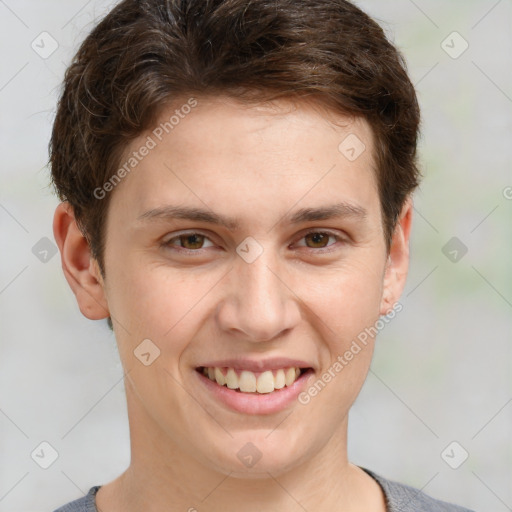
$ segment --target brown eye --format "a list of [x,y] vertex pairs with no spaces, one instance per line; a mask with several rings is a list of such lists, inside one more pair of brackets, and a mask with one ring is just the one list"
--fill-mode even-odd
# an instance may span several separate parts
[[304,236],[304,239],[308,241],[306,245],[311,248],[323,248],[328,246],[329,239],[334,236],[327,233],[318,232],[314,232],[308,234]]
[[178,237],[180,241],[181,247],[188,249],[200,249],[204,242],[205,236],[200,234],[185,234],[187,235],[182,235]]
[[169,248],[177,248],[178,251],[181,248],[191,251],[197,251],[205,248],[205,242],[209,242],[211,246],[212,245],[207,236],[200,233],[191,232],[189,233],[184,233],[169,239],[163,244]]

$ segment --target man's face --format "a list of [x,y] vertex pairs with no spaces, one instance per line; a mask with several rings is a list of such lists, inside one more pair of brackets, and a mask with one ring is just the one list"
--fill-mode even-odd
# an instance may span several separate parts
[[[125,157],[147,144],[149,134],[156,144],[112,193],[106,229],[105,293],[125,372],[132,436],[149,450],[181,450],[207,466],[226,473],[276,474],[320,455],[335,440],[345,439],[348,412],[366,377],[373,350],[372,337],[348,362],[344,356],[360,333],[373,325],[398,297],[390,279],[373,159],[374,146],[371,131],[366,121],[338,118],[344,125],[335,127],[321,112],[305,104],[275,103],[274,109],[245,106],[231,99],[198,99],[198,104],[161,141],[150,131],[132,142]],[[307,390],[330,369],[331,378],[314,397]],[[160,121],[167,121],[177,106],[162,112]],[[345,360],[340,371],[332,368],[340,356]],[[228,380],[228,386],[216,383],[215,376]],[[294,367],[302,372],[296,381]]]

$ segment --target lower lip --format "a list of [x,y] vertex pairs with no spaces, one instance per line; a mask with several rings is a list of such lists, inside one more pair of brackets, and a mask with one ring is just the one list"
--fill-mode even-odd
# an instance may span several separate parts
[[247,393],[233,390],[225,386],[221,386],[207,377],[195,370],[195,372],[200,381],[213,396],[219,401],[231,409],[246,414],[257,415],[272,414],[284,410],[292,403],[298,400],[298,396],[302,392],[306,385],[307,381],[314,371],[310,369],[305,372],[290,386],[286,386],[279,390],[264,394],[256,393]]

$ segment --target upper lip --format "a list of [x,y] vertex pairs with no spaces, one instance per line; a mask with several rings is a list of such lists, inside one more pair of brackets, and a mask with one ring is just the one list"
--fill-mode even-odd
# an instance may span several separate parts
[[269,370],[275,370],[293,367],[300,368],[312,368],[311,364],[302,360],[280,357],[282,358],[272,358],[259,360],[243,358],[229,359],[209,361],[199,365],[199,368],[204,367],[216,367],[221,368],[226,367],[241,371],[245,370],[255,372],[261,372]]

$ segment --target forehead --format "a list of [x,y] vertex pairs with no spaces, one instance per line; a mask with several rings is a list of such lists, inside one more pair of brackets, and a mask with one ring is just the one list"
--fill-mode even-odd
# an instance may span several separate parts
[[378,197],[373,159],[374,145],[372,131],[366,120],[337,115],[314,103],[283,100],[270,103],[246,104],[226,97],[182,98],[162,109],[154,125],[129,145],[122,158],[121,166],[130,160],[137,160],[136,164],[116,188],[112,203],[130,204],[133,217],[167,204],[186,204],[223,211],[227,216],[238,207],[261,216],[272,210],[278,214],[289,210],[295,204],[302,207],[317,206],[323,202],[366,203],[365,210],[378,210]]
[[[254,144],[265,141],[265,136],[269,133],[276,151],[288,148],[288,152],[307,152],[308,147],[294,146],[292,142],[303,142],[306,133],[311,143],[318,142],[318,136],[324,140],[327,134],[324,150],[329,143],[331,149],[342,153],[350,148],[350,143],[344,147],[340,147],[340,137],[350,134],[359,137],[359,141],[352,137],[357,154],[344,153],[349,160],[355,160],[364,143],[367,157],[373,153],[373,133],[367,121],[360,117],[338,114],[317,101],[295,99],[291,98],[259,103],[246,103],[230,97],[220,96],[208,96],[197,98],[182,98],[161,109],[154,126],[147,130],[146,134],[152,137],[158,145],[173,144],[186,144],[196,147],[200,144],[204,150],[221,151],[227,148],[238,151],[246,156],[255,150]],[[309,149],[314,150],[313,144],[309,144]],[[279,133],[279,138],[273,137]]]

